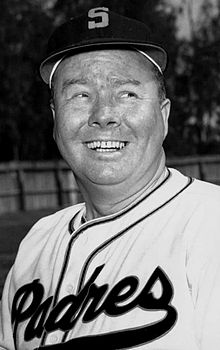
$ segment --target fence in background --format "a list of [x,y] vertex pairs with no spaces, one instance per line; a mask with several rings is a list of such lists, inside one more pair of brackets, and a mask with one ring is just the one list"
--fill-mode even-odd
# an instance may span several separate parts
[[[81,196],[72,173],[64,161],[49,161],[47,162],[20,162],[0,163],[0,213],[11,212],[21,210],[29,210],[58,207],[62,207],[68,205],[77,203],[82,200]],[[220,185],[220,156],[205,156],[203,157],[190,157],[167,159],[167,165],[178,169],[183,173],[194,177]]]
[[47,162],[13,162],[0,164],[0,214],[5,212],[22,211],[58,207],[62,207],[71,203],[77,203],[81,200],[81,196],[76,184],[74,177],[66,164],[61,161],[51,161]]

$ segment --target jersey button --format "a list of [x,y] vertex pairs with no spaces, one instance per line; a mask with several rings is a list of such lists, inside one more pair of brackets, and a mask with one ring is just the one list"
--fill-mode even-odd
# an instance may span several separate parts
[[52,335],[50,338],[50,343],[53,344],[57,343],[58,341],[58,337],[56,335]]
[[66,290],[68,294],[72,294],[73,290],[73,285],[69,284],[68,284],[66,288]]

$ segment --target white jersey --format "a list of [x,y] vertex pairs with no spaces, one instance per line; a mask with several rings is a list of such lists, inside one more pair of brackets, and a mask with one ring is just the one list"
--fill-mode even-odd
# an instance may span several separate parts
[[216,350],[220,348],[220,187],[186,177],[171,168],[169,174],[163,182],[149,194],[116,214],[84,222],[85,204],[80,204],[69,207],[41,220],[35,224],[21,244],[14,264],[6,280],[2,300],[0,324],[0,349],[14,350],[48,349],[102,349],[173,350]]

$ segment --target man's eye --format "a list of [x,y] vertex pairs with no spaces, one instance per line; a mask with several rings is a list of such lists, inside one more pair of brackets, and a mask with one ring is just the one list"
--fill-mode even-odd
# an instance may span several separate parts
[[128,91],[124,92],[123,91],[120,95],[121,98],[124,99],[128,99],[137,98],[138,97],[136,93]]
[[88,98],[89,96],[89,94],[84,92],[75,94],[74,95],[73,97],[78,98],[80,99],[80,98],[84,99],[82,98]]
[[72,91],[69,89],[70,90],[66,91],[65,95],[65,99],[69,101],[84,101],[88,99],[89,97],[89,93],[85,92],[80,92]]

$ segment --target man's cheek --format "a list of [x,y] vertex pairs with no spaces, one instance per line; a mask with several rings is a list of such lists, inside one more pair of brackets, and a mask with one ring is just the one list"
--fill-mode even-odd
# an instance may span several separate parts
[[60,118],[56,118],[54,125],[54,129],[57,141],[59,139],[67,140],[69,139],[71,134],[72,134],[72,129],[73,129],[70,122],[64,116]]

